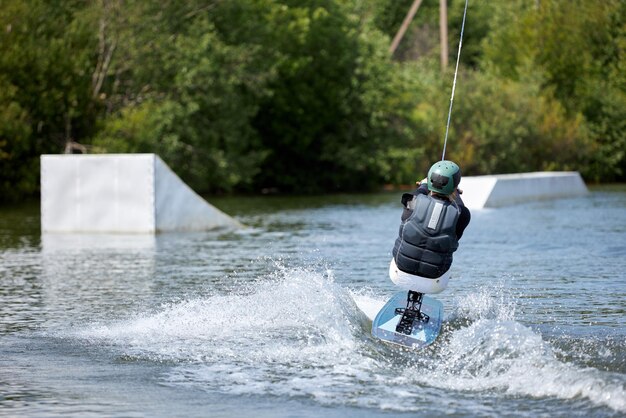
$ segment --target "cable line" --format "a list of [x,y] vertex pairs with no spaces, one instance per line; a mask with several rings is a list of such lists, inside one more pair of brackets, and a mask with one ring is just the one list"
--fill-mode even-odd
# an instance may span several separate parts
[[448,115],[442,154],[442,161],[445,160],[445,156],[447,144],[449,128],[454,96],[456,84],[458,70],[462,45],[463,36],[467,10],[468,4],[468,0],[466,0],[465,5],[462,24],[458,49],[456,65],[452,90]]

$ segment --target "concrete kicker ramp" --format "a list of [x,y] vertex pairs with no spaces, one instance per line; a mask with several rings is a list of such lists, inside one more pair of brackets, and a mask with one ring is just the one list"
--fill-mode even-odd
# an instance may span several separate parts
[[240,223],[205,201],[188,186],[155,154],[104,154],[100,155],[41,155],[41,232],[100,233],[149,233],[176,231],[200,231],[226,227],[231,228],[242,227]]
[[471,209],[476,209],[507,206],[528,201],[550,199],[576,197],[589,193],[586,186],[578,172],[534,172],[528,173],[462,177],[459,187],[463,190],[462,198],[467,207]]

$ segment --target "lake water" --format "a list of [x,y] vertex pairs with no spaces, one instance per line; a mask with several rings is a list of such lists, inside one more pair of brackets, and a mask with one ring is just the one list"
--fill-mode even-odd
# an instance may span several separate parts
[[319,197],[222,198],[211,201],[249,226],[243,231],[145,236],[40,236],[37,204],[0,209],[0,416],[129,416],[371,417],[375,416],[622,417],[626,415],[626,187],[596,188],[585,198],[536,202],[498,209],[474,211],[452,268],[454,278],[438,299],[444,303],[445,319],[440,339],[425,351],[410,352],[382,344],[370,337],[370,325],[355,301],[383,302],[397,291],[386,274],[401,211],[400,193]]

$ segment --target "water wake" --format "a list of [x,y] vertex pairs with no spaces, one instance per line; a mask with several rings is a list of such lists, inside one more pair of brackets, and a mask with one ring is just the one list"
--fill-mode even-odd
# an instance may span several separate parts
[[605,405],[616,411],[626,411],[626,395],[623,377],[590,368],[581,368],[575,365],[559,361],[557,355],[549,343],[537,332],[515,320],[515,305],[502,287],[496,286],[467,295],[456,303],[448,325],[451,331],[438,348],[436,357],[438,364],[415,381],[449,390],[486,392],[496,391],[515,396],[528,396],[536,398],[556,398],[570,400],[585,398],[597,405]]
[[74,332],[73,336],[97,345],[109,345],[123,356],[142,360],[172,362],[166,384],[191,385],[231,394],[253,394],[311,398],[324,405],[353,405],[401,411],[430,411],[427,399],[434,394],[444,402],[466,395],[470,398],[476,393],[570,400],[586,399],[596,406],[606,406],[617,412],[626,412],[626,396],[623,376],[559,361],[550,344],[537,332],[515,320],[515,306],[503,290],[491,287],[465,296],[463,300],[471,303],[455,302],[438,343],[422,352],[410,352],[387,346],[372,339],[350,292],[334,283],[332,273],[279,267],[275,274],[235,293],[210,295],[163,306],[158,312],[104,325],[91,325]]

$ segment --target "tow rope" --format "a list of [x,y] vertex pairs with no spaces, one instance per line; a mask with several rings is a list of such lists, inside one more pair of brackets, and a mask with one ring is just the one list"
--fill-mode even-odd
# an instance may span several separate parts
[[445,160],[445,156],[447,144],[449,128],[453,103],[456,84],[458,70],[462,45],[463,36],[467,10],[468,4],[468,0],[466,0],[465,5],[463,17],[459,43],[455,70],[454,74],[454,78],[451,95],[450,103],[444,140],[442,156],[441,161]]

